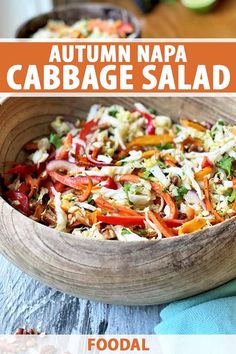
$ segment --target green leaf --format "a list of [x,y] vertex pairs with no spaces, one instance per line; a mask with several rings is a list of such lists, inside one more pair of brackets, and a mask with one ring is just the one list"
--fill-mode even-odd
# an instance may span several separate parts
[[171,149],[175,146],[171,143],[164,143],[157,145],[157,147],[158,150],[164,150]]
[[189,190],[185,187],[183,186],[179,186],[177,192],[178,192],[178,196],[177,196],[174,198],[178,201],[180,201],[183,197],[188,191]]
[[57,134],[53,133],[50,134],[50,140],[49,138],[50,143],[54,145],[56,148],[60,148],[62,145],[62,140]]
[[129,229],[125,228],[123,228],[121,232],[121,235],[124,235],[131,234],[131,231]]
[[229,195],[228,201],[232,203],[233,202],[236,200],[236,189],[234,189],[230,196]]
[[116,118],[118,111],[116,108],[113,108],[109,110],[109,115],[115,118]]
[[228,177],[232,175],[233,171],[233,164],[234,158],[230,157],[229,155],[225,155],[223,158],[216,163],[216,166],[222,169],[226,172],[227,176]]
[[214,139],[216,134],[219,129],[221,129],[221,127],[225,125],[224,121],[220,119],[221,120],[218,120],[212,128],[210,132],[210,135],[212,139]]
[[157,113],[156,109],[152,107],[151,106],[148,110],[151,114],[156,115]]

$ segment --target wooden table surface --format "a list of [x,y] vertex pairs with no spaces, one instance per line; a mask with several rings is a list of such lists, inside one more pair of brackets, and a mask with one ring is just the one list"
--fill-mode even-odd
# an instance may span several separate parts
[[116,306],[97,303],[79,299],[59,292],[45,286],[29,277],[0,256],[0,334],[12,334],[19,327],[36,327],[40,330],[49,334],[137,334],[153,334],[154,327],[159,321],[159,314],[160,306],[133,307],[125,306]]
[[[178,37],[187,38],[216,37],[236,37],[236,0],[219,0],[219,4],[213,12],[205,14],[201,14],[195,13],[182,6],[180,2],[176,0],[176,3],[159,3],[149,14],[143,15],[138,9],[133,0],[92,0],[95,2],[103,2],[112,3],[130,10],[140,18],[142,26],[142,36],[147,38],[151,37],[156,38],[173,38]],[[64,3],[69,3],[69,0],[60,0]]]

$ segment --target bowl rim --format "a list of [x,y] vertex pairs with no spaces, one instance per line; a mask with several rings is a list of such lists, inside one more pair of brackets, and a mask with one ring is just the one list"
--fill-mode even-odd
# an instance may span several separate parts
[[[87,238],[79,235],[75,235],[78,240],[92,242],[101,243],[105,242],[111,244],[117,243],[116,244],[136,245],[145,244],[145,245],[155,243],[162,241],[166,242],[176,242],[176,241],[187,237],[192,236],[202,235],[209,232],[209,230],[215,230],[221,227],[227,223],[234,221],[236,221],[236,215],[217,224],[198,231],[182,235],[177,235],[172,237],[150,240],[146,239],[141,241],[128,241],[108,240],[104,240],[106,239],[100,240],[91,238]],[[12,206],[0,193],[0,200],[3,204],[7,204],[11,209],[12,212],[18,213],[24,217],[30,222],[35,223],[43,227],[51,229],[53,232],[63,236],[64,237],[72,239],[76,238],[70,233],[59,231],[55,229],[36,221],[25,215]],[[3,98],[0,102],[0,107],[15,96],[10,95]]]
[[114,10],[118,10],[124,13],[125,13],[132,18],[132,24],[134,25],[134,29],[135,31],[127,37],[127,39],[140,38],[141,36],[141,24],[139,20],[135,14],[132,13],[134,12],[129,11],[125,8],[115,5],[108,3],[91,3],[89,4],[84,2],[80,3],[78,3],[74,2],[74,3],[66,5],[62,5],[53,7],[53,9],[47,12],[44,12],[32,17],[29,19],[25,21],[16,29],[15,34],[15,38],[21,39],[26,38],[24,39],[30,38],[32,37],[20,37],[19,35],[26,25],[30,24],[34,20],[42,18],[46,16],[50,17],[51,14],[63,11],[70,10],[77,10],[85,8],[104,8]]

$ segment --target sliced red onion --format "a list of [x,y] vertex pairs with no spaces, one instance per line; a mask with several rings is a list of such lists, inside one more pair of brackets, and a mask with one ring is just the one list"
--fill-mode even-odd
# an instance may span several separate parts
[[187,203],[199,205],[200,204],[205,211],[206,208],[205,203],[199,198],[197,193],[195,191],[191,190],[184,196],[184,199]]
[[202,124],[209,130],[211,130],[213,126],[214,125],[210,122],[203,122]]
[[88,161],[97,166],[102,166],[100,167],[109,166],[114,166],[111,164],[107,164],[96,160],[92,158],[90,154],[90,150],[91,144],[87,144],[85,151],[86,156],[88,160]]
[[59,169],[73,172],[80,172],[84,171],[84,169],[80,167],[79,168],[76,164],[63,160],[52,160],[47,164],[46,168],[48,171],[52,171],[59,170]]

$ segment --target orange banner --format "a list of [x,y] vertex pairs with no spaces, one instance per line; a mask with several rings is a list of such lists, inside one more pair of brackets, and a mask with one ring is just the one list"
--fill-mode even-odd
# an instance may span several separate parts
[[78,41],[62,42],[36,42],[28,41],[14,42],[0,41],[0,94],[9,93],[20,94],[29,93],[94,94],[114,93],[121,94],[136,94],[189,93],[236,93],[236,67],[234,55],[236,51],[236,42],[213,41],[205,42],[194,41],[169,42],[141,40],[132,42],[127,41],[105,42]]

